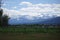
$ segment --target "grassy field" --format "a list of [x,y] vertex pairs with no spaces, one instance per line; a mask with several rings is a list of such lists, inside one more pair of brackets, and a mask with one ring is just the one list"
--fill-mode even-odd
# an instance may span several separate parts
[[60,40],[60,28],[45,28],[33,27],[0,27],[0,40]]
[[59,33],[60,32],[60,28],[43,28],[31,27],[2,27],[4,28],[0,27],[0,32],[4,33],[8,32],[15,33]]

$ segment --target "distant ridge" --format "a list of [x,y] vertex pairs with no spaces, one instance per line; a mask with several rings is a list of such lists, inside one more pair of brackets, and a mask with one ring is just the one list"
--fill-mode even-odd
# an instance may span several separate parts
[[41,24],[49,24],[56,25],[60,25],[60,17],[56,17],[54,18],[48,19],[40,23]]
[[39,18],[39,19],[32,20],[28,20],[25,18],[21,19],[23,20],[18,20],[17,22],[17,19],[12,19],[10,20],[10,24],[13,25],[25,24],[48,24],[49,25],[50,24],[55,25],[59,25],[60,23],[60,17],[52,17],[54,18],[43,19]]

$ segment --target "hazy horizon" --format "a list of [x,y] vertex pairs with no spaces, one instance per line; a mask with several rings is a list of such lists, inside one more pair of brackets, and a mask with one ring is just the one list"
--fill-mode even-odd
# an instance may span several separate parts
[[[13,23],[19,23],[17,24],[24,22],[22,23],[27,23],[31,22],[32,23],[36,23],[42,21],[48,20],[56,17],[60,17],[60,0],[2,0],[3,4],[2,6],[3,12],[3,16],[5,14],[9,16],[10,18],[9,22],[11,25],[11,23],[15,24]],[[58,20],[57,19],[57,21],[58,21]]]

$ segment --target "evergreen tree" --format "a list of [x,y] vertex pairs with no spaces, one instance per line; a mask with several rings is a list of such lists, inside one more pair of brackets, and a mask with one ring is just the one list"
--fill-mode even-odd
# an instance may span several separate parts
[[4,15],[2,18],[2,25],[5,26],[3,27],[8,26],[8,19],[9,21],[8,15]]
[[3,11],[4,10],[0,9],[0,26],[2,26],[2,17]]

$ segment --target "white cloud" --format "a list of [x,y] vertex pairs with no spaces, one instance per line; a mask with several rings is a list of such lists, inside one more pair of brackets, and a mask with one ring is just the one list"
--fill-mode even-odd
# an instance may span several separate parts
[[60,5],[60,4],[34,4],[36,5],[31,5],[26,8],[21,8],[21,10],[25,11],[29,11],[40,12],[53,12],[53,13],[58,11],[59,13],[60,11],[60,6],[57,5]]
[[29,6],[33,4],[29,2],[22,2],[18,5],[25,5]]
[[[28,16],[25,17],[29,19],[29,20],[34,18],[32,17],[39,17],[44,18],[42,17],[46,18],[56,16],[60,16],[60,4],[40,4],[42,3],[38,4],[33,4],[29,2],[22,2],[21,1],[20,6],[23,5],[25,6],[26,5],[28,6],[25,8],[18,9],[18,11],[16,10],[10,10],[6,8],[4,10],[4,15],[6,13],[12,18],[17,18],[21,16],[28,15]],[[16,8],[15,6],[14,8]]]
[[9,16],[9,17],[13,17],[14,15],[14,17],[18,15],[19,12],[16,10],[10,10],[6,8],[2,8],[3,10],[3,15],[5,15],[5,14]]
[[14,9],[18,8],[15,6],[16,7],[11,7]]

